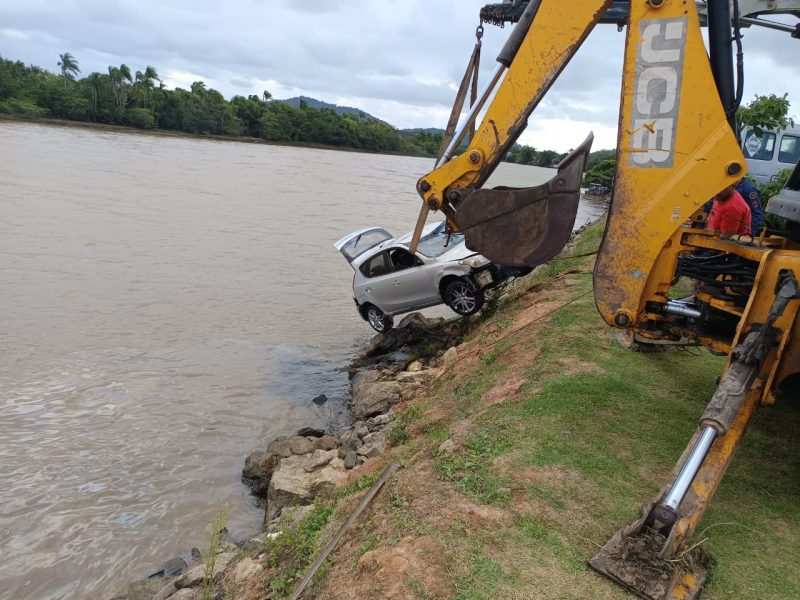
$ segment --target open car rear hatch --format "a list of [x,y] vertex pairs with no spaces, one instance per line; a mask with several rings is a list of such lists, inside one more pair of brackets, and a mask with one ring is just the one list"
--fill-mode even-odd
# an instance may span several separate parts
[[365,252],[386,241],[392,239],[393,236],[385,229],[378,227],[371,227],[358,230],[341,238],[334,245],[347,260],[351,264]]

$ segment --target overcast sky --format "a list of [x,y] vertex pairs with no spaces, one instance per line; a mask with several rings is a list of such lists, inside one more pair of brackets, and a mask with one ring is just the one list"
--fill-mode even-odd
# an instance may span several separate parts
[[[398,127],[443,127],[474,42],[474,33],[482,0],[163,0],[3,0],[0,4],[0,55],[56,71],[60,53],[69,52],[79,61],[82,77],[93,71],[106,72],[109,65],[127,64],[133,72],[154,65],[167,86],[188,88],[193,81],[202,80],[225,95],[270,92],[277,98],[305,95],[338,104],[358,107]],[[520,141],[534,146],[564,151],[581,142],[590,129],[596,134],[595,148],[615,147],[624,34],[609,25],[597,27],[535,114]],[[787,34],[754,28],[745,30],[745,101],[756,94],[788,92],[794,117],[800,115],[800,42]],[[481,81],[495,68],[494,56],[510,30],[486,26]]]

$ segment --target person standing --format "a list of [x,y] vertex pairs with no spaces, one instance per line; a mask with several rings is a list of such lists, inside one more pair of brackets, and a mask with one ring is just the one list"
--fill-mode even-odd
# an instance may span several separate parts
[[751,210],[740,194],[731,185],[715,196],[706,225],[707,229],[720,231],[720,238],[725,239],[735,235],[751,235]]
[[764,211],[759,190],[749,181],[743,178],[734,188],[740,194],[751,210],[751,234],[754,238],[759,234],[764,222]]

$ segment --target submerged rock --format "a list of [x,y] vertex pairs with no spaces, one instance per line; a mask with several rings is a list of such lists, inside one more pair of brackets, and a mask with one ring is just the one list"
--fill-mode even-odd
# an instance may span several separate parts
[[[205,577],[205,565],[201,564],[194,567],[181,576],[173,585],[177,588],[187,588],[194,587],[201,584]],[[222,574],[230,563],[236,556],[236,552],[224,552],[216,555],[212,574],[212,578],[216,579]]]
[[269,481],[280,460],[291,455],[290,438],[280,436],[271,441],[265,451],[256,450],[247,457],[243,471],[243,479],[251,488],[254,494],[263,496],[267,493]]
[[163,573],[165,577],[175,577],[181,574],[187,566],[186,562],[183,558],[179,557],[175,557],[165,562],[163,568]]
[[187,564],[183,558],[179,557],[175,557],[163,563],[165,564],[157,571],[149,575],[147,579],[153,579],[169,577],[175,577],[181,574],[182,571],[186,568]]
[[158,578],[139,581],[129,584],[125,590],[113,596],[110,600],[151,600],[159,591],[164,585],[164,579]]
[[309,437],[322,437],[326,432],[322,429],[311,427],[304,427],[297,431],[296,435],[300,436]]

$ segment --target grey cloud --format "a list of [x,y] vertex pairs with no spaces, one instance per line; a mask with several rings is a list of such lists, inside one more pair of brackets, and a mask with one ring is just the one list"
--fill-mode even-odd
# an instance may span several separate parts
[[[7,0],[0,4],[0,22],[6,28],[26,32],[28,41],[0,36],[0,54],[55,70],[59,52],[69,51],[78,58],[84,74],[123,62],[138,70],[151,63],[163,75],[171,71],[191,72],[214,83],[225,96],[253,91],[266,80],[275,81],[281,89],[328,99],[349,97],[370,113],[403,127],[402,119],[414,114],[415,123],[427,113],[432,121],[448,111],[455,92],[450,88],[460,80],[473,45],[478,12],[486,0],[405,0],[388,3],[374,0],[236,0],[223,4],[215,0],[173,0],[167,3],[143,0],[75,0],[69,4],[52,0]],[[598,26],[555,85],[536,114],[545,118],[561,117],[616,125],[624,38],[613,26]],[[746,65],[772,65],[775,73],[748,73],[746,95],[786,91],[800,104],[800,67],[795,60],[800,43],[786,35],[752,29],[745,32]],[[486,26],[481,73],[484,82],[495,65],[494,58],[509,31]],[[395,112],[400,104],[410,109]]]
[[251,79],[242,79],[234,78],[229,80],[230,84],[236,87],[245,88],[249,89],[253,86],[255,82]]

